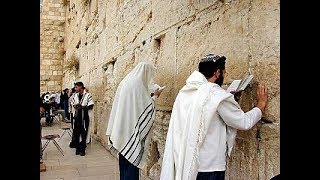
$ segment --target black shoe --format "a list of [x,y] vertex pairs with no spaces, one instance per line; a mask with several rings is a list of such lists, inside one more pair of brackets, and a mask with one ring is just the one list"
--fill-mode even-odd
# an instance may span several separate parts
[[69,145],[70,148],[76,148],[76,145],[75,144],[71,142]]
[[85,156],[85,152],[80,152],[80,156]]
[[78,155],[80,154],[81,156],[81,154],[80,150],[77,149],[75,154]]

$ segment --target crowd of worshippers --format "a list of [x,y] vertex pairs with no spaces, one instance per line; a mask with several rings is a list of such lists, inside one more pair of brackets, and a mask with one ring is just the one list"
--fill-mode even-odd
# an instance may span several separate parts
[[46,125],[50,126],[52,124],[53,120],[53,115],[57,114],[58,113],[62,115],[63,121],[70,121],[70,118],[68,110],[68,101],[70,96],[72,92],[67,88],[60,92],[50,92],[52,93],[47,92],[42,94],[41,96],[43,103],[44,108],[45,110],[44,115],[46,119]]
[[[160,180],[180,180],[184,179],[199,180],[224,180],[226,167],[227,157],[230,157],[235,141],[237,130],[249,130],[261,119],[267,104],[267,89],[263,83],[259,83],[256,89],[256,104],[251,110],[244,112],[238,103],[239,98],[235,98],[237,92],[229,93],[221,87],[226,73],[226,57],[211,53],[206,55],[199,61],[198,68],[191,73],[175,98],[169,123],[161,169]],[[139,170],[145,167],[148,153],[150,138],[149,134],[154,123],[155,117],[156,101],[164,89],[153,81],[155,66],[149,62],[139,62],[122,80],[117,87],[108,119],[108,126],[106,130],[106,136],[110,150],[118,154],[120,180],[139,180]],[[69,145],[70,148],[76,148],[76,155],[85,156],[86,143],[90,143],[90,121],[94,102],[91,95],[85,92],[85,88],[82,82],[77,82],[74,86],[76,93],[67,89],[49,96],[48,104],[52,107],[53,98],[57,109],[64,109],[65,119],[70,115],[69,107],[73,111],[74,127],[72,139]]]
[[46,120],[46,124],[50,126],[53,122],[53,118],[57,115],[61,114],[63,121],[71,123],[72,135],[72,139],[69,145],[70,148],[76,148],[76,155],[85,156],[86,144],[91,143],[91,135],[90,133],[92,128],[89,123],[89,118],[91,118],[92,110],[94,103],[91,95],[89,92],[88,88],[84,86],[83,82],[79,81],[79,82],[74,83],[74,87],[70,90],[66,87],[62,92],[46,93],[42,94],[41,99],[42,106],[44,109],[44,113],[42,113]]
[[[71,98],[72,97],[74,93],[76,93],[75,87],[70,88],[72,89],[66,88],[61,91],[52,92],[48,92],[42,93],[41,97],[42,101],[45,111],[43,115],[46,119],[46,125],[48,126],[52,125],[53,119],[54,116],[60,114],[62,118],[62,121],[67,122],[71,122],[73,117],[71,110],[70,104]],[[84,90],[88,92],[88,88],[84,88],[86,89]]]

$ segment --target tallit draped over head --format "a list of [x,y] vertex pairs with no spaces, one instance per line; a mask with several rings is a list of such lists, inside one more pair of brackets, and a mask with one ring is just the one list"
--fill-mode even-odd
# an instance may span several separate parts
[[115,95],[109,120],[106,134],[108,139],[108,143],[112,149],[114,148],[126,158],[130,162],[136,166],[140,167],[144,158],[142,158],[144,154],[147,135],[151,128],[154,121],[155,106],[154,99],[150,95],[149,86],[153,76],[153,65],[145,62],[141,62],[120,82]]
[[[194,71],[188,78],[184,87],[179,92],[174,103],[169,125],[166,141],[160,179],[163,180],[195,180],[197,176],[199,164],[199,151],[201,147],[208,130],[208,128],[220,102],[225,99],[233,95],[224,91],[218,84],[208,82],[204,75],[198,71]],[[227,144],[228,148],[228,153],[230,154],[233,144],[236,132],[232,129],[228,128],[228,140]]]

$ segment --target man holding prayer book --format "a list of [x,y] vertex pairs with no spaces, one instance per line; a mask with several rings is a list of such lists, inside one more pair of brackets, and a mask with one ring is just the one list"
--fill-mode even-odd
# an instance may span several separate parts
[[236,130],[247,130],[253,127],[260,119],[267,103],[267,89],[263,84],[259,84],[257,90],[257,105],[247,112],[244,112],[234,98],[233,94],[221,88],[226,71],[225,66],[226,57],[214,54],[208,54],[201,59],[197,70],[192,73],[187,79],[185,85],[179,92],[174,103],[173,107],[167,135],[160,180],[224,180],[226,167],[226,156],[230,156],[231,151],[236,137]]

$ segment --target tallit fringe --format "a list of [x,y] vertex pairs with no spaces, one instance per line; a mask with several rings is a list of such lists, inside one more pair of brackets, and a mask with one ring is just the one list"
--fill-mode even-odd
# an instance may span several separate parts
[[197,136],[198,136],[198,141],[197,139],[196,147],[193,152],[192,155],[192,159],[190,168],[188,176],[188,179],[191,179],[191,177],[194,177],[197,172],[195,165],[195,161],[198,160],[199,156],[200,144],[202,144],[204,137],[204,115],[203,117],[204,111],[204,107],[207,102],[209,98],[209,95],[212,94],[212,90],[211,88],[210,92],[206,98],[201,106],[202,108],[201,112],[200,125]]
[[111,146],[110,148],[109,146],[110,153],[114,155],[115,155],[119,154],[119,151],[115,148],[113,147],[115,146]]

